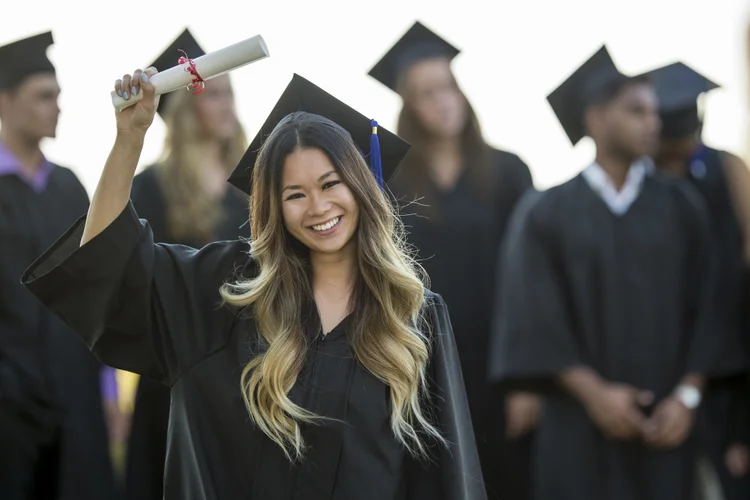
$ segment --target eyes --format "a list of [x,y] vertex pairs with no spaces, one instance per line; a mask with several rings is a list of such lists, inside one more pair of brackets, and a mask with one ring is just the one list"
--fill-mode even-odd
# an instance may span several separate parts
[[[323,183],[321,187],[324,191],[332,188],[342,182],[339,180],[331,180]],[[300,199],[304,197],[304,194],[300,192],[295,192],[286,197],[285,201],[295,200],[296,199]]]

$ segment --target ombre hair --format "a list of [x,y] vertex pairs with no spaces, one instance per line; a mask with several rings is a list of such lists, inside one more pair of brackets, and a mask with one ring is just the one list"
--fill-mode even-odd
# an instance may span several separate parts
[[359,271],[352,300],[349,337],[357,361],[391,389],[391,427],[396,438],[415,456],[427,456],[426,436],[445,442],[422,406],[427,394],[426,369],[430,356],[430,334],[424,316],[426,299],[421,267],[403,250],[403,230],[400,221],[347,131],[332,121],[314,114],[296,112],[283,119],[265,141],[254,167],[251,202],[251,254],[259,266],[257,277],[225,285],[221,296],[231,305],[251,308],[265,348],[245,368],[242,375],[242,385],[246,406],[255,424],[284,451],[289,461],[301,458],[306,448],[299,423],[314,423],[325,417],[311,413],[290,400],[288,394],[302,368],[309,342],[304,333],[302,312],[304,306],[314,300],[310,280],[311,269],[307,249],[285,229],[281,206],[281,180],[286,157],[298,148],[315,148],[325,153],[358,202],[360,216],[356,233]]

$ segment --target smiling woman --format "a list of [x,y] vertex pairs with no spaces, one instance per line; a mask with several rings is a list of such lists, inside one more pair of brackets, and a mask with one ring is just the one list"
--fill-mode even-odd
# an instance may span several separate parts
[[[68,322],[100,358],[120,368],[155,378],[172,387],[165,499],[284,499],[473,500],[486,498],[448,311],[442,299],[424,288],[418,267],[402,249],[402,226],[381,188],[377,171],[387,180],[409,147],[391,132],[371,128],[371,121],[296,74],[229,180],[251,196],[251,241],[214,242],[198,251],[182,246],[154,244],[151,230],[139,220],[128,198],[130,183],[156,103],[148,72],[122,78],[123,86],[145,93],[142,100],[118,114],[118,137],[105,168],[88,217],[79,221],[25,273],[24,283],[49,307]],[[362,154],[371,142],[380,148],[369,150],[371,168],[383,152],[381,168],[370,169]]]

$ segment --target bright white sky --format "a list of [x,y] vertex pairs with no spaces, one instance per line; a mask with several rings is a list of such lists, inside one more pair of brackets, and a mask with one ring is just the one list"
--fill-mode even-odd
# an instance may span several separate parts
[[[13,7],[4,7],[0,22],[0,45],[52,28],[57,44],[49,51],[63,88],[58,139],[43,144],[46,154],[54,161],[73,168],[91,194],[114,137],[114,118],[108,94],[116,78],[152,61],[186,25],[208,52],[257,34],[264,36],[272,57],[234,72],[239,114],[251,140],[295,71],[393,131],[400,104],[398,97],[365,74],[413,22],[418,19],[463,50],[454,63],[454,72],[477,112],[489,143],[518,153],[530,164],[537,186],[544,188],[568,179],[592,159],[593,149],[588,139],[572,149],[544,97],[604,42],[622,71],[634,74],[680,59],[724,86],[707,99],[706,137],[710,144],[746,156],[750,131],[747,121],[748,92],[744,38],[750,13],[749,0],[466,0],[450,3],[431,0],[379,0],[375,2],[344,0],[279,0],[248,2],[233,0],[154,0],[144,3],[79,0],[3,0]],[[155,160],[161,148],[165,127],[158,121],[148,136],[141,167]]]

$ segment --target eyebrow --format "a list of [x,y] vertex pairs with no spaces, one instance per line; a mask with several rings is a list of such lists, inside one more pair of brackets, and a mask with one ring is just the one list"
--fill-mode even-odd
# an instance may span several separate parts
[[[331,170],[318,178],[318,182],[321,182],[333,174],[336,173],[336,170]],[[302,187],[298,185],[289,185],[285,187],[284,187],[282,191],[282,193],[288,190],[302,189]]]

